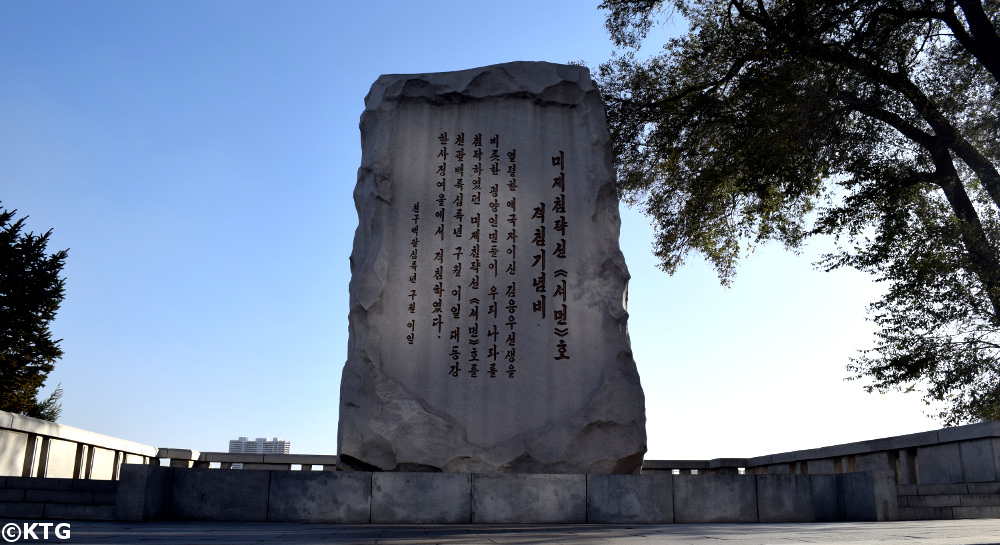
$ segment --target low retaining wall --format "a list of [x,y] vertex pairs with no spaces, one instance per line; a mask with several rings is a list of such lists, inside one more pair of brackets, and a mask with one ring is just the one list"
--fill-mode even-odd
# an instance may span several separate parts
[[163,519],[231,521],[289,521],[359,523],[665,523],[853,521],[880,520],[876,506],[880,499],[870,473],[827,475],[654,475],[386,473],[315,471],[223,471],[207,469],[125,465],[122,471],[116,506],[116,519],[133,521]]
[[[75,501],[81,516],[106,517],[111,505],[88,500],[88,480],[124,480],[115,495],[114,517],[124,520],[181,519],[220,520],[366,522],[764,522],[975,518],[1000,517],[1000,421],[753,458],[721,458],[710,460],[646,460],[640,475],[515,475],[336,472],[336,455],[232,454],[148,446],[45,421],[0,411],[0,480],[15,487],[0,486],[0,509],[15,517],[24,501],[48,513],[69,513]],[[251,471],[230,471],[237,463]]]

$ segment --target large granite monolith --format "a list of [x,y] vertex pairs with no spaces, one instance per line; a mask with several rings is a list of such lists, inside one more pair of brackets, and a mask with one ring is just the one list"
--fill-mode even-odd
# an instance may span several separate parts
[[338,447],[342,469],[467,472],[624,473],[639,471],[646,448],[644,397],[630,347],[625,307],[628,273],[618,242],[620,221],[604,106],[587,68],[538,62],[516,62],[456,72],[381,76],[371,88],[361,120],[362,162],[354,195],[359,217],[351,261],[349,348],[341,385]]

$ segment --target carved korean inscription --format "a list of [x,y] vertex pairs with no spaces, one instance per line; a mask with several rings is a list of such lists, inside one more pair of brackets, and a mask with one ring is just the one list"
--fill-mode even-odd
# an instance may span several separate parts
[[[441,376],[470,379],[503,377],[530,380],[532,361],[523,370],[517,355],[519,335],[522,342],[543,342],[548,333],[552,361],[570,360],[570,341],[568,285],[571,276],[567,265],[566,158],[565,150],[533,150],[512,146],[501,149],[501,141],[508,142],[498,133],[468,132],[454,129],[429,136],[434,157],[425,180],[415,182],[428,190],[422,195],[415,195],[408,219],[410,223],[409,258],[404,299],[398,301],[407,346],[429,345],[431,354],[437,352]],[[518,183],[518,156],[525,168],[528,174]],[[534,365],[545,365],[545,360],[535,360]],[[434,234],[421,238],[421,232]]]

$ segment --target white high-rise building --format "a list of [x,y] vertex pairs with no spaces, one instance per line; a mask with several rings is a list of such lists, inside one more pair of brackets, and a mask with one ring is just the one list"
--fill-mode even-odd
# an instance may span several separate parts
[[[250,440],[246,437],[239,437],[238,439],[229,441],[229,453],[273,454],[290,454],[290,442],[276,437],[269,441],[265,438],[257,438],[254,440]],[[243,469],[243,463],[232,463],[232,469]]]
[[290,454],[290,442],[276,437],[269,441],[265,438],[257,438],[254,440],[250,440],[246,437],[239,437],[238,439],[229,441],[229,453],[245,453],[268,454]]

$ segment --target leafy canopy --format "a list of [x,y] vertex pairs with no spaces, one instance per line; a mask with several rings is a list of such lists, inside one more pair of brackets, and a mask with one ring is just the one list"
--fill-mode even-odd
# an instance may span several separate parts
[[[939,415],[949,424],[1000,417],[1000,137],[1000,3],[996,0],[878,0],[870,1],[710,0],[665,2],[652,0],[604,0],[608,28],[616,44],[627,51],[601,66],[598,74],[607,106],[622,199],[641,206],[656,222],[655,252],[664,270],[672,274],[692,251],[701,253],[713,264],[724,284],[731,282],[743,245],[778,241],[794,251],[812,234],[835,234],[839,248],[820,263],[827,270],[848,266],[867,272],[890,287],[884,297],[870,306],[870,315],[879,328],[875,348],[863,352],[848,366],[853,378],[869,378],[868,390],[923,388],[926,401],[944,401],[947,408]],[[687,34],[668,41],[660,52],[641,60],[636,51],[656,21],[677,13],[691,24]]]
[[51,230],[40,236],[23,232],[25,217],[14,221],[15,212],[0,208],[0,410],[55,421],[59,415],[62,390],[59,386],[46,400],[38,400],[37,396],[56,360],[63,355],[57,341],[52,340],[48,324],[55,316],[64,295],[64,279],[59,277],[67,255],[66,250],[47,255],[46,248]]

